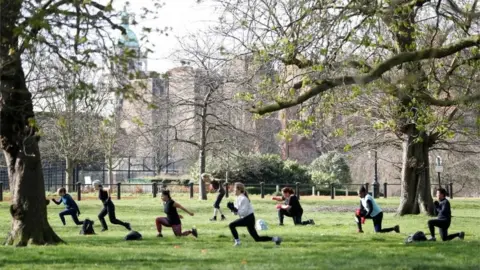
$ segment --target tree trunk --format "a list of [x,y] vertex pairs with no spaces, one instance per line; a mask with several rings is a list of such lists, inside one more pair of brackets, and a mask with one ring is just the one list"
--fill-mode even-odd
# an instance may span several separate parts
[[10,187],[12,192],[12,203],[10,207],[10,212],[12,216],[12,228],[4,244],[8,245],[25,246],[29,244],[53,244],[63,242],[55,233],[50,226],[47,219],[47,202],[45,198],[45,191],[42,167],[38,144],[37,130],[34,119],[32,96],[27,88],[20,53],[17,53],[18,45],[18,37],[14,32],[17,26],[16,22],[21,13],[23,1],[0,1],[0,16],[3,20],[0,24],[0,146],[3,151],[7,163]]
[[420,141],[414,139],[419,139],[414,133],[415,126],[409,127],[409,131],[403,144],[402,176],[401,199],[400,205],[397,212],[400,215],[425,213],[428,214],[433,214],[433,201],[430,190],[429,161],[429,148],[430,144],[428,140],[428,136],[424,133],[420,133],[421,139]]
[[75,165],[71,158],[66,158],[65,179],[65,187],[68,193],[70,189],[71,186],[73,191],[73,186],[74,174],[73,170]]
[[113,183],[113,161],[112,156],[109,156],[108,159],[108,184],[110,187]]
[[207,115],[208,103],[207,103],[210,92],[206,95],[204,107],[202,107],[201,122],[201,133],[199,155],[199,174],[200,172],[199,179],[199,200],[207,200],[207,196],[205,184],[201,176],[202,173],[205,173],[206,165],[206,158],[207,136]]
[[206,190],[205,183],[201,177],[201,174],[205,173],[206,163],[205,151],[204,149],[200,149],[199,154],[199,170],[200,174],[199,179],[199,199],[202,200],[207,200],[207,195]]

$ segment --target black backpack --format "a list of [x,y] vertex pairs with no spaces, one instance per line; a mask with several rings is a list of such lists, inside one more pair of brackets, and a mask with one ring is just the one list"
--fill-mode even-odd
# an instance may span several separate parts
[[130,240],[142,240],[142,236],[139,232],[135,231],[130,231],[125,237],[124,239],[127,241]]
[[405,243],[419,242],[426,241],[427,241],[427,238],[423,231],[417,231],[417,232],[411,235],[406,238]]
[[88,219],[85,219],[81,230],[80,229],[80,234],[84,235],[88,235],[95,234],[93,227],[94,223],[94,222]]

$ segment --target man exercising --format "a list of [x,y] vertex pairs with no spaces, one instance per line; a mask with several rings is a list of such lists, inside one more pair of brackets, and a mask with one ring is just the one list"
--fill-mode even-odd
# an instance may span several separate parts
[[437,215],[437,219],[432,219],[428,221],[428,225],[430,232],[431,236],[430,241],[436,241],[435,234],[435,227],[438,227],[441,238],[444,241],[448,241],[458,237],[463,240],[466,233],[462,232],[448,235],[448,229],[451,223],[451,210],[449,201],[446,198],[446,190],[443,188],[437,188],[436,194],[438,201],[435,201],[435,211]]

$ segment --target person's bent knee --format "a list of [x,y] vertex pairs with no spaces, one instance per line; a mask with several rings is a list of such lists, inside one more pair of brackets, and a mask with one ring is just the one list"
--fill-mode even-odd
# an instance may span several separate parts
[[229,224],[229,228],[232,229],[236,227],[234,223],[233,222]]

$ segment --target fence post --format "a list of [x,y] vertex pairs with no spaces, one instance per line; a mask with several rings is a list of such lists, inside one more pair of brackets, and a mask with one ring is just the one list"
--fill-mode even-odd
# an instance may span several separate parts
[[0,182],[0,201],[3,201],[3,182]]
[[312,196],[315,196],[315,186],[312,186]]
[[225,193],[226,191],[225,195],[227,199],[229,196],[229,184],[227,181],[225,184]]
[[157,196],[157,192],[158,192],[157,188],[157,184],[155,181],[152,185],[153,198],[156,198]]
[[299,188],[300,183],[298,182],[296,182],[295,191],[295,193],[298,199],[300,199],[300,195]]
[[369,183],[365,183],[366,193],[369,194]]
[[120,200],[121,198],[121,182],[117,183],[117,199]]
[[279,185],[276,185],[276,193],[278,194],[280,191]]
[[81,189],[82,183],[78,182],[80,183],[77,183],[77,200],[80,201],[81,201]]
[[131,164],[130,160],[131,162],[130,157],[130,155],[128,158],[128,168],[127,179],[129,180],[131,176],[130,172],[131,173],[131,172],[130,169],[131,171],[131,166],[130,168]]
[[345,196],[348,197],[349,195],[348,186],[346,186],[345,191]]
[[332,200],[335,199],[335,192],[333,183],[331,183],[330,186],[331,198]]
[[190,198],[191,200],[194,196],[194,183],[192,182],[189,183],[190,189]]
[[264,182],[261,182],[260,185],[261,198],[263,199],[265,197]]
[[450,198],[451,199],[453,199],[453,183],[449,183],[449,190],[450,194],[449,192]]
[[384,197],[386,200],[387,196],[387,190],[388,192],[387,187],[388,185],[386,181],[384,184]]

